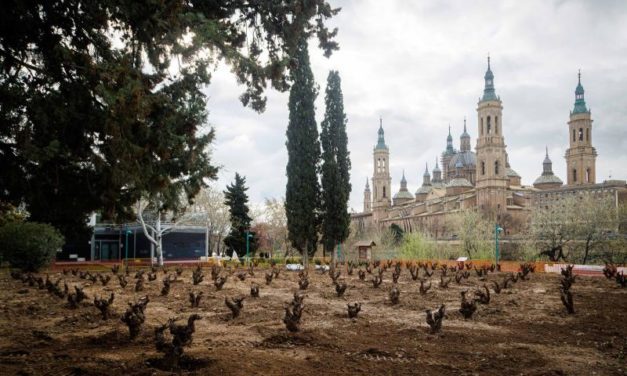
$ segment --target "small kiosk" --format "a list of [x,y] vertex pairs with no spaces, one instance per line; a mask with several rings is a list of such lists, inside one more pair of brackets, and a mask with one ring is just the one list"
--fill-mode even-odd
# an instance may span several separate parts
[[354,244],[358,251],[358,259],[361,260],[371,260],[372,258],[372,247],[376,246],[375,242],[371,240],[370,241],[366,240],[364,241],[358,241],[358,242]]

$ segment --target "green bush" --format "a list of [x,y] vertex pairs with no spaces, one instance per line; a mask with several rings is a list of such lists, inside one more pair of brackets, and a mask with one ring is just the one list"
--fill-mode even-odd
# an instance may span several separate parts
[[0,227],[0,248],[4,260],[9,262],[12,267],[20,269],[24,271],[35,272],[41,268],[47,266],[55,257],[57,251],[61,248],[64,243],[64,239],[60,232],[50,225],[32,222],[13,222]]

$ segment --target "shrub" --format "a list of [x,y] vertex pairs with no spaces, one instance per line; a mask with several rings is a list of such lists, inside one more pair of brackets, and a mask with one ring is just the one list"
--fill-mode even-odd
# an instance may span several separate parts
[[0,249],[2,252],[4,260],[8,261],[12,267],[18,268],[24,271],[32,272],[36,272],[41,268],[47,266],[54,258],[57,251],[64,243],[64,239],[60,232],[50,225],[32,222],[13,222],[0,227]]

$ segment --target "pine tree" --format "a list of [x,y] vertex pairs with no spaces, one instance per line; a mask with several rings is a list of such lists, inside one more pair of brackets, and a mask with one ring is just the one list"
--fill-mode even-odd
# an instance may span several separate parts
[[247,189],[245,178],[236,173],[235,180],[231,185],[227,186],[227,190],[224,192],[225,198],[225,203],[229,208],[231,225],[231,229],[229,235],[224,240],[229,255],[235,252],[239,258],[246,255],[246,236],[251,235],[249,246],[250,256],[253,256],[257,248],[257,239],[254,232],[250,231],[250,225],[252,220],[249,214]]
[[319,184],[317,175],[320,157],[320,147],[316,122],[314,101],[317,95],[314,78],[310,66],[306,40],[302,39],[299,44],[299,48],[296,58],[296,66],[292,73],[292,85],[289,98],[289,120],[286,145],[288,152],[286,199],[285,203],[289,238],[293,246],[303,255],[305,266],[308,262],[308,258],[315,254],[318,238],[320,199]]
[[207,105],[204,90],[210,82],[211,72],[218,61],[227,61],[245,91],[241,96],[242,103],[262,112],[266,102],[264,91],[269,86],[285,92],[301,35],[316,35],[326,55],[337,49],[336,30],[329,30],[324,23],[339,11],[323,0],[271,2],[238,0],[228,1],[81,0],[63,1],[35,0],[30,1],[4,0],[0,15],[0,129],[0,200],[17,206],[25,204],[32,220],[51,224],[60,229],[69,240],[75,235],[91,236],[86,219],[91,212],[99,211],[104,219],[121,221],[134,220],[134,206],[140,197],[159,198],[163,210],[181,210],[182,194],[189,201],[218,172],[207,153],[214,132],[205,132]]
[[324,119],[321,125],[322,167],[322,241],[325,250],[332,252],[335,246],[345,240],[349,236],[350,216],[347,209],[351,189],[349,172],[351,167],[347,145],[346,124],[347,120],[344,112],[343,99],[341,88],[341,80],[338,71],[329,71],[325,99],[326,110]]

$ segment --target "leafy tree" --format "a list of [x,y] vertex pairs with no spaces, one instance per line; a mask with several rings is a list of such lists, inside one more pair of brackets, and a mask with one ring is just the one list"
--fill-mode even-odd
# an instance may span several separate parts
[[299,47],[296,57],[296,67],[292,72],[293,84],[290,91],[289,100],[289,119],[286,144],[288,153],[286,197],[285,204],[289,237],[293,246],[303,255],[304,263],[308,266],[308,258],[315,254],[318,238],[320,202],[319,184],[317,175],[320,157],[320,146],[315,116],[315,108],[314,104],[317,94],[314,78],[310,66],[306,40],[302,39],[299,43]]
[[350,215],[348,211],[348,202],[351,190],[350,179],[350,162],[347,144],[346,124],[347,120],[344,112],[343,97],[341,89],[341,80],[338,71],[330,71],[328,76],[325,100],[326,107],[324,120],[321,125],[322,166],[321,171],[322,197],[322,242],[325,250],[330,251],[335,256],[333,250],[336,245],[346,240],[349,234],[350,222]]
[[0,201],[0,227],[8,223],[15,222],[23,222],[28,217],[28,213],[24,212],[25,211],[19,209],[8,203],[3,203],[5,202]]
[[451,218],[452,222],[451,226],[451,230],[457,234],[462,245],[463,251],[472,259],[491,258],[491,241],[494,235],[494,224],[484,218],[481,212],[474,210],[463,210]]
[[0,249],[4,260],[8,261],[11,266],[29,272],[36,272],[40,269],[49,265],[51,261],[55,258],[56,253],[64,243],[64,239],[60,232],[50,225],[46,224],[31,222],[12,222],[0,227]]
[[404,230],[398,225],[394,223],[390,225],[390,231],[393,236],[394,242],[395,245],[399,245],[403,240],[404,234]]
[[210,83],[210,72],[221,60],[230,65],[239,82],[246,86],[241,102],[260,112],[265,108],[264,90],[269,85],[283,92],[289,88],[289,72],[295,68],[298,43],[304,36],[316,35],[327,56],[338,46],[333,40],[337,30],[328,30],[324,23],[339,11],[322,0],[305,0],[282,2],[233,0],[229,1],[78,0],[56,1],[38,0],[28,1],[6,0],[0,13],[0,156],[3,175],[0,181],[0,199],[17,205],[24,202],[32,220],[51,223],[69,237],[86,234],[86,217],[93,211],[102,211],[103,219],[126,220],[134,217],[133,206],[143,195],[161,203],[161,211],[181,209],[180,197],[183,192],[189,201],[218,170],[211,164],[207,149],[213,139],[213,131],[200,132],[206,121],[206,98],[201,89]]
[[257,238],[251,230],[251,224],[252,218],[249,216],[248,199],[246,192],[248,189],[245,185],[245,178],[236,173],[235,180],[231,185],[227,186],[227,190],[224,193],[225,199],[225,203],[229,208],[231,227],[230,234],[223,240],[228,250],[229,254],[236,253],[238,257],[246,256],[246,237],[250,235],[249,245],[250,255],[254,255],[257,248]]

